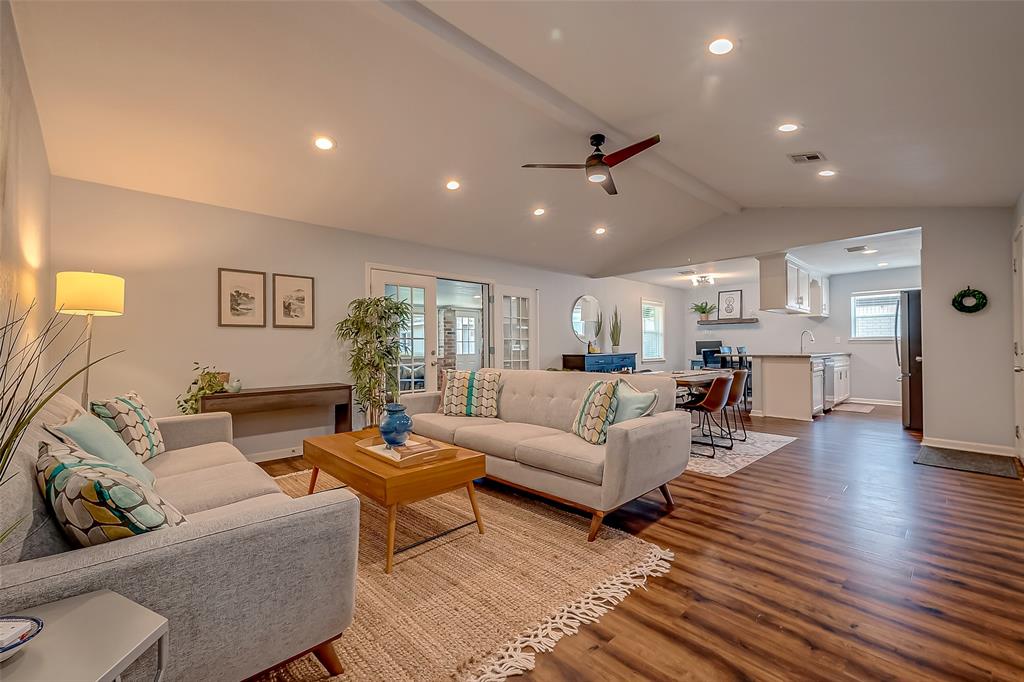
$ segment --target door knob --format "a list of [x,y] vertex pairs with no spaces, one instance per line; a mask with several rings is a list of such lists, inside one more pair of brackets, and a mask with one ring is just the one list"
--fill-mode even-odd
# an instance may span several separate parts
[[1015,373],[1019,373],[1024,372],[1024,367],[1018,366],[1014,366],[1013,370]]

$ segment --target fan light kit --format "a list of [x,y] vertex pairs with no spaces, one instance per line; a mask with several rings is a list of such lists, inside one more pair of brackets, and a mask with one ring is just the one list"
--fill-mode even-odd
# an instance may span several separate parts
[[452,191],[457,190],[462,186],[458,181],[453,179],[454,180],[449,180],[446,184],[446,188]]
[[786,133],[793,132],[797,131],[800,127],[798,124],[793,123],[784,123],[776,127],[778,131]]
[[712,41],[708,46],[708,51],[715,55],[723,55],[733,51],[734,45],[732,41],[726,38],[719,38]]
[[533,212],[534,217],[535,216],[540,216],[544,215],[546,209],[542,208],[536,208]]
[[332,138],[325,136],[317,136],[314,140],[314,145],[319,149],[325,151],[332,150],[335,146],[335,142]]
[[605,142],[605,135],[598,133],[590,135],[590,141],[593,151],[583,164],[524,164],[522,168],[560,169],[585,170],[587,178],[590,182],[601,185],[610,196],[618,193],[609,169],[660,142],[660,135],[656,135],[606,155],[602,152],[601,147]]
[[713,275],[694,275],[690,277],[693,287],[707,286],[715,285],[715,281]]

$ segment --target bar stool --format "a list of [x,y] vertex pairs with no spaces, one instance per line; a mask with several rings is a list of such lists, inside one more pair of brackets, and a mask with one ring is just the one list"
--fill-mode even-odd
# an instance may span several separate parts
[[[699,421],[698,425],[701,429],[701,434],[710,437],[710,442],[698,441],[691,441],[711,446],[712,451],[711,459],[715,457],[717,453],[712,424],[719,429],[720,438],[728,437],[732,443],[731,433],[726,431],[715,419],[714,414],[722,412],[729,398],[733,379],[732,375],[723,375],[715,378],[706,393],[698,399],[683,404],[682,408],[698,413]],[[732,449],[732,444],[728,446],[722,445],[725,449]]]
[[[730,441],[746,442],[748,437],[740,410],[739,405],[745,401],[745,392],[748,369],[740,369],[733,372],[733,380],[727,401],[722,412],[724,422],[730,436]],[[743,438],[735,437],[735,424],[730,424],[729,408],[732,408],[735,420],[737,420],[742,429]]]

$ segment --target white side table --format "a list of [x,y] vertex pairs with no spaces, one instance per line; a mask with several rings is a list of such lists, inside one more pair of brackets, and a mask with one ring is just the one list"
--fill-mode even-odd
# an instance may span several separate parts
[[0,679],[4,682],[113,682],[155,642],[158,646],[158,666],[155,682],[162,679],[168,656],[168,619],[112,591],[102,590],[23,610],[14,615],[26,615],[40,618],[44,623],[43,629],[22,652],[0,664]]

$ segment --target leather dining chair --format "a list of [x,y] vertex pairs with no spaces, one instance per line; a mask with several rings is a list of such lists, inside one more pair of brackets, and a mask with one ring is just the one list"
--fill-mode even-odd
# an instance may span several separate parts
[[[723,420],[731,441],[747,442],[747,434],[739,406],[745,401],[745,393],[748,369],[740,369],[733,372],[733,380],[727,401],[722,412]],[[739,438],[735,436],[737,423],[730,424],[730,407],[732,410],[733,418],[742,429],[743,437]]]
[[[712,451],[711,458],[715,457],[717,453],[714,429],[718,429],[720,438],[728,438],[732,441],[731,434],[724,429],[715,418],[715,413],[722,413],[729,399],[733,379],[733,375],[723,375],[715,378],[705,394],[694,400],[683,404],[682,408],[698,414],[699,420],[698,425],[701,429],[701,435],[709,436],[710,442],[695,440],[691,442],[710,445]],[[733,448],[731,444],[727,446],[723,444],[720,446],[729,449]]]

